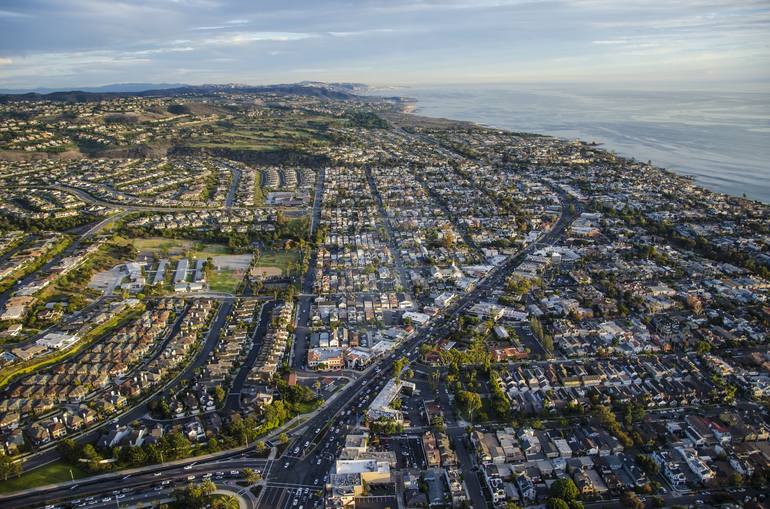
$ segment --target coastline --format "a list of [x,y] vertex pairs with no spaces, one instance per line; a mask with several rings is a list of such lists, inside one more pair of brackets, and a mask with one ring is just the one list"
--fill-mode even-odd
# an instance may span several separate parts
[[[577,142],[593,146],[602,151],[616,154],[619,158],[636,161],[642,161],[642,159],[619,153],[607,148],[605,143],[594,141],[588,141],[578,138],[566,138],[547,134],[512,130],[508,128],[489,125],[469,120],[461,120],[437,116],[427,115],[419,111],[419,107],[401,108],[397,114],[418,120],[418,122],[430,125],[440,124],[444,127],[450,124],[466,128],[470,126],[479,129],[488,129],[502,131],[517,135],[551,138],[567,142]],[[765,202],[761,200],[736,195],[712,189],[699,182],[696,175],[681,173],[669,168],[658,165],[652,162],[651,166],[656,170],[677,178],[688,181],[708,194],[718,195],[737,202],[753,203],[770,208],[770,202]],[[394,120],[393,115],[384,115],[389,122]],[[418,102],[414,101],[412,105]]]
[[[408,87],[401,90],[404,110],[411,114],[469,123],[481,127],[542,135],[569,141],[596,142],[605,150],[635,161],[650,161],[657,167],[691,179],[701,187],[714,192],[770,205],[770,170],[766,162],[770,157],[770,139],[763,126],[770,123],[770,116],[761,105],[756,112],[745,113],[753,103],[746,103],[741,111],[724,113],[728,100],[720,102],[712,96],[698,97],[685,101],[680,92],[672,92],[648,111],[637,103],[641,97],[647,99],[650,92],[617,93],[610,102],[600,94],[598,99],[588,93],[580,96],[580,90],[567,98],[550,91],[514,88],[453,88],[441,87],[422,89]],[[619,104],[626,95],[637,102],[628,106]],[[379,95],[382,91],[372,87],[366,95]],[[590,110],[597,104],[597,111]]]

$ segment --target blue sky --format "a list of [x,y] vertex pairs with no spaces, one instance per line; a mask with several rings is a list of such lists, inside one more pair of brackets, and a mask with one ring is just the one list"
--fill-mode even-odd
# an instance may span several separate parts
[[687,84],[768,89],[770,82],[770,0],[465,0],[431,1],[219,0],[0,0],[0,88],[89,86],[131,82],[220,83],[233,82],[256,84],[310,80],[363,82],[378,85],[510,82],[543,82],[630,83],[642,86],[676,86]]

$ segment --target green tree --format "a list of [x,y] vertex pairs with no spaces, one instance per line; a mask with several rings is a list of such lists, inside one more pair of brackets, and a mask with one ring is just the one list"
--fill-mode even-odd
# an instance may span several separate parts
[[550,493],[551,497],[558,498],[567,501],[576,500],[579,496],[579,491],[573,480],[570,478],[566,477],[557,479],[550,487]]
[[284,432],[283,432],[279,435],[279,439],[280,443],[284,445],[288,443],[289,442],[289,438],[287,434]]
[[263,440],[258,440],[255,444],[255,449],[258,453],[262,453],[268,448]]
[[242,474],[246,481],[250,484],[254,484],[261,480],[262,478],[260,474],[251,468],[243,468]]
[[402,371],[409,361],[405,357],[401,357],[395,360],[393,364],[393,377],[396,381],[400,381]]
[[644,509],[645,505],[638,496],[637,494],[632,491],[626,491],[621,498],[621,504],[625,507],[631,509]]
[[478,410],[482,408],[482,403],[480,395],[477,393],[469,391],[460,391],[458,394],[458,401],[468,416],[471,422],[473,421],[473,416]]
[[216,386],[213,392],[214,392],[213,396],[216,404],[217,406],[221,406],[224,402],[226,397],[226,391],[220,386]]
[[198,484],[189,484],[183,489],[176,492],[176,498],[181,507],[196,509],[200,509],[206,506],[210,497],[216,490],[216,486],[212,481],[208,480]]
[[219,495],[215,497],[211,504],[211,509],[239,509],[240,505],[238,499],[231,495]]
[[22,461],[15,462],[13,458],[1,452],[0,453],[0,476],[6,481],[13,476],[20,476],[22,469]]
[[570,509],[568,503],[564,500],[560,498],[550,497],[546,503],[546,509]]

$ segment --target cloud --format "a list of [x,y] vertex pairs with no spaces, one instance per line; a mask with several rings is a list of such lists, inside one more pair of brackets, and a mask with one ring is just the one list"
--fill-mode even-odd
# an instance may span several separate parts
[[201,42],[206,45],[223,46],[237,46],[244,45],[256,42],[262,42],[266,41],[281,42],[295,41],[317,37],[317,34],[297,32],[233,32],[205,39]]
[[234,20],[229,20],[225,22],[226,24],[231,25],[237,25],[248,24],[250,21],[247,19],[232,19]]
[[596,40],[592,41],[592,44],[603,45],[614,45],[627,44],[629,40],[625,39],[610,39],[608,40]]
[[186,52],[194,51],[196,48],[189,46],[173,46],[175,47],[156,48],[136,51],[132,52],[135,55],[146,55],[167,53]]
[[334,31],[328,32],[328,36],[329,35],[336,37],[345,37],[362,36],[381,33],[392,33],[397,31],[396,29],[386,28],[380,29],[373,29],[354,31]]
[[16,12],[14,11],[0,10],[0,18],[28,18],[32,17],[31,15],[24,13]]
[[4,58],[0,57],[0,65],[11,65],[13,62],[13,60],[9,58]]

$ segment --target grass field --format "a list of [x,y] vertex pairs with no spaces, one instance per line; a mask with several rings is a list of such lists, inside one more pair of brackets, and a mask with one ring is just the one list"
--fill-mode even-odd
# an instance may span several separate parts
[[[12,478],[6,481],[0,481],[0,493],[6,493],[40,486],[69,481],[74,477],[75,480],[81,478],[91,475],[76,466],[70,466],[60,462],[56,462],[36,469],[17,478]],[[70,469],[72,472],[72,477],[70,474]]]
[[282,275],[287,274],[289,266],[300,262],[300,255],[299,251],[268,251],[260,252],[259,256],[255,263],[255,266],[260,267],[274,267],[280,269]]
[[218,292],[233,293],[237,288],[243,276],[236,275],[234,271],[230,270],[218,270],[211,273],[208,283],[209,285],[209,290]]
[[134,246],[138,251],[151,251],[159,253],[163,256],[180,256],[187,252],[192,256],[200,259],[204,259],[210,256],[230,253],[226,245],[218,244],[209,244],[191,240],[177,239],[170,239],[158,237],[132,239]]

